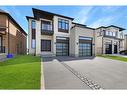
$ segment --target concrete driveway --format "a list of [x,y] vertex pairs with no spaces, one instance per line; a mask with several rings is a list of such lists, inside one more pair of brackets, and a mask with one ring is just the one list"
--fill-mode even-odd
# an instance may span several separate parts
[[43,58],[44,78],[45,85],[45,89],[91,89],[85,84],[71,72],[62,65],[57,58]]
[[[48,59],[44,59],[44,68],[45,84],[45,88],[53,89],[57,88],[55,89],[90,89],[90,86],[91,84],[87,84],[87,81],[83,82],[82,79],[82,77],[88,79],[88,83],[91,81],[94,83],[100,86],[104,89],[127,89],[127,62],[123,62],[109,59],[97,57],[85,58],[63,57],[58,57],[54,58]],[[77,74],[76,76],[73,71],[78,72],[81,76],[81,78],[79,78]],[[72,70],[72,71],[68,69],[69,68],[73,69]]]

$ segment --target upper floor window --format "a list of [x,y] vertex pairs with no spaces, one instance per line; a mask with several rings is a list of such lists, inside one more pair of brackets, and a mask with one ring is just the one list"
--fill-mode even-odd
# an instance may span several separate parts
[[58,19],[58,28],[64,30],[69,30],[69,21],[67,20],[62,19]]
[[111,31],[106,31],[106,35],[108,36],[112,36],[115,37],[116,35],[116,33]]
[[120,36],[121,40],[123,37],[123,33],[121,31]]
[[36,29],[36,24],[35,20],[32,20],[32,29]]
[[52,29],[52,23],[49,21],[42,21],[41,24],[41,29],[43,30],[47,30],[51,31]]

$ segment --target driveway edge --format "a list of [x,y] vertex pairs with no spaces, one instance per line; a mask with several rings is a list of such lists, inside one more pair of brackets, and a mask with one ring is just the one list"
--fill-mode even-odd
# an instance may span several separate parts
[[45,89],[44,76],[44,72],[42,59],[41,57],[41,89],[44,90]]

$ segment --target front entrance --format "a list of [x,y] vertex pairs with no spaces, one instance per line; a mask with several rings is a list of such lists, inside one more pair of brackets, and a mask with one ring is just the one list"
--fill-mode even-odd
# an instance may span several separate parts
[[92,38],[84,37],[79,37],[79,56],[92,56]]
[[117,54],[117,45],[114,45],[114,53]]
[[112,54],[112,44],[106,44],[106,46],[105,53],[108,54]]
[[57,37],[56,42],[56,56],[69,56],[69,38],[67,37]]

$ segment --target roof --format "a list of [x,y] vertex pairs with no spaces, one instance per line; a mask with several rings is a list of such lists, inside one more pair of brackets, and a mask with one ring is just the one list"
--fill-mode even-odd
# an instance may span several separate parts
[[75,19],[67,16],[64,16],[62,15],[49,12],[42,10],[34,8],[32,8],[34,16],[35,17],[32,17],[26,16],[27,20],[30,18],[35,18],[37,13],[41,13],[46,14],[53,16],[58,16],[62,17],[73,20]]
[[83,24],[72,22],[72,24],[76,24],[73,26],[76,27],[86,28],[90,29],[95,30],[94,28],[86,27],[88,26]]
[[26,16],[27,20],[30,19],[36,19],[34,17]]
[[113,25],[108,26],[107,27],[105,26],[101,26],[95,29],[104,28],[114,27],[120,29],[120,31],[127,30],[125,29],[124,28]]
[[16,21],[16,20],[12,18],[12,16],[8,13],[4,11],[1,9],[0,8],[0,13],[3,14],[7,15],[9,18],[10,19],[15,23],[17,27],[19,27],[24,34],[27,35],[27,34],[23,29]]

